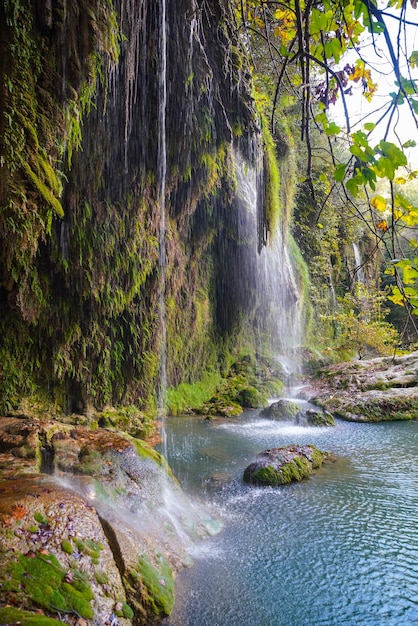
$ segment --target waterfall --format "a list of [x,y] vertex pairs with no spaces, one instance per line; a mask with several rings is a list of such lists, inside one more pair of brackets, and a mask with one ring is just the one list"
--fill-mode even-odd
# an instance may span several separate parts
[[246,292],[250,295],[251,291],[246,283],[254,281],[255,285],[253,292],[255,300],[255,320],[259,346],[270,350],[277,354],[289,355],[301,343],[301,301],[295,274],[295,269],[292,264],[289,248],[279,223],[275,232],[269,234],[266,244],[259,249],[260,214],[263,208],[260,204],[263,200],[263,159],[261,146],[256,146],[254,164],[249,164],[238,151],[234,151],[234,160],[237,185],[237,196],[240,206],[240,214],[238,220],[238,237],[246,247],[245,267],[239,268]]
[[160,273],[159,286],[159,309],[161,334],[160,357],[160,376],[158,396],[158,404],[159,416],[162,421],[162,435],[164,441],[164,421],[167,383],[166,374],[167,333],[166,328],[165,294],[166,284],[166,185],[167,163],[166,134],[167,90],[167,65],[166,0],[160,0],[159,39],[159,62],[158,95],[159,99],[158,112],[158,161],[157,165],[158,175],[158,200],[160,211],[159,250],[159,269]]
[[358,283],[366,284],[366,281],[361,254],[359,248],[357,244],[353,242],[352,246],[354,255],[355,264],[354,273],[354,277]]

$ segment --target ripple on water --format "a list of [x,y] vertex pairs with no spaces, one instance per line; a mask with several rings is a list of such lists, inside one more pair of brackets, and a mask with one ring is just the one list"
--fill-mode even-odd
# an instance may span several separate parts
[[[223,449],[213,469],[225,468],[225,450],[230,456],[230,480],[210,497],[225,523],[224,531],[196,549],[194,567],[179,576],[175,611],[167,623],[171,626],[375,626],[411,626],[418,623],[418,479],[417,464],[418,424],[369,425],[338,423],[335,428],[307,429],[298,427],[294,430],[251,417],[247,423],[226,423],[211,429],[211,440],[206,446],[219,446]],[[245,461],[265,448],[296,442],[311,443],[337,454],[337,462],[326,465],[306,482],[278,489],[255,489],[242,484],[241,471]],[[179,460],[181,471],[199,475],[206,460],[197,461],[191,450]],[[188,443],[189,450],[200,437],[196,432]]]

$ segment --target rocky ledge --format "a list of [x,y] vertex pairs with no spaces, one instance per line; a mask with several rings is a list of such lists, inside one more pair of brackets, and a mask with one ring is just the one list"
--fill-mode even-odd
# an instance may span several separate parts
[[78,626],[97,625],[125,626],[157,623],[171,611],[174,599],[174,572],[188,564],[186,549],[190,537],[202,537],[217,529],[211,520],[191,506],[159,454],[142,441],[103,429],[96,430],[30,419],[0,418],[0,623],[45,626],[62,623]]
[[316,378],[310,381],[310,387],[308,395],[312,402],[319,405],[337,417],[356,422],[374,422],[396,420],[418,419],[418,351],[402,356],[377,358],[369,360],[361,360],[329,366],[320,370]]
[[243,477],[244,482],[257,486],[278,486],[288,484],[294,481],[299,481],[310,476],[313,472],[313,470],[320,467],[327,456],[327,453],[322,452],[312,445],[292,445],[283,447],[269,449],[262,452],[257,456],[256,460],[245,469]]

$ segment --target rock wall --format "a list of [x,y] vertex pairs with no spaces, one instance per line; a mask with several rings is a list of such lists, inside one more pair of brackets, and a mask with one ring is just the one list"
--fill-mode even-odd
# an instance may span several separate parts
[[[44,393],[68,412],[81,412],[110,403],[153,407],[166,329],[168,384],[194,380],[233,344],[245,318],[245,306],[238,320],[219,323],[219,313],[234,295],[215,287],[223,267],[219,242],[239,240],[234,201],[236,181],[230,153],[234,144],[251,163],[257,127],[246,58],[237,37],[230,5],[222,0],[201,3],[196,0],[166,1],[166,66],[163,62],[162,1],[82,0],[70,6],[61,0],[42,3],[26,0],[17,5],[8,1],[0,10],[3,49],[1,131],[4,138],[0,183],[2,251],[0,257],[1,360],[3,368],[2,410],[15,409],[22,394]],[[164,240],[165,277],[161,288],[161,235],[163,207],[166,233]],[[160,309],[160,289],[164,289],[164,321]],[[164,198],[159,197],[164,157]],[[162,102],[161,80],[164,80],[166,101]],[[160,147],[164,132],[164,156]]]

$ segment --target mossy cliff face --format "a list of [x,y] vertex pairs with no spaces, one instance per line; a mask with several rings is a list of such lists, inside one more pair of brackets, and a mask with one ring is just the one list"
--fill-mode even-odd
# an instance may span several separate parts
[[[0,177],[0,235],[2,242],[0,261],[1,360],[3,395],[0,400],[4,411],[16,408],[22,395],[44,392],[67,412],[81,412],[111,404],[155,407],[162,350],[167,346],[167,384],[196,381],[207,368],[220,361],[223,353],[237,346],[239,334],[253,343],[255,275],[246,276],[245,290],[233,283],[241,268],[233,267],[235,251],[250,244],[241,232],[234,157],[238,152],[247,164],[255,165],[264,140],[259,136],[244,53],[235,32],[231,7],[225,1],[167,0],[164,26],[162,1],[84,0],[70,7],[58,0],[42,3],[9,0],[0,8],[3,92],[0,129],[5,140]],[[258,231],[253,235],[262,247],[273,218],[268,198],[277,196],[271,186],[258,203]],[[272,167],[264,165],[266,190]]]

